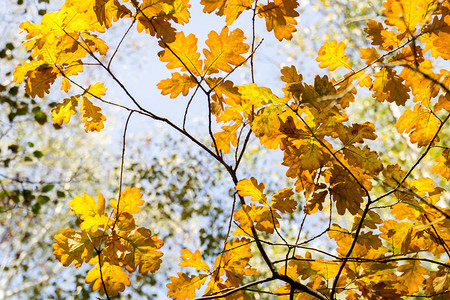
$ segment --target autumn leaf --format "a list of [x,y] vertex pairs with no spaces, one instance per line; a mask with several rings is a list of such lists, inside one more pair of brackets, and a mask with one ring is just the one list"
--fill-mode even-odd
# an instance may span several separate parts
[[378,101],[383,102],[383,101],[394,102],[398,105],[405,105],[406,102],[410,97],[408,93],[411,89],[403,84],[404,79],[396,75],[396,71],[391,68],[385,67],[378,72],[374,74],[375,79],[372,87],[369,89],[375,92],[373,95]]
[[202,75],[202,68],[203,62],[199,59],[201,54],[197,52],[197,39],[194,34],[190,34],[187,36],[182,32],[176,33],[176,38],[174,42],[167,44],[171,48],[166,48],[160,58],[161,61],[168,63],[166,67],[170,69],[179,68],[183,71],[188,71],[196,75]]
[[229,29],[225,25],[220,34],[218,34],[214,31],[212,31],[208,34],[208,38],[205,42],[209,49],[204,49],[203,52],[206,58],[205,62],[204,71],[207,74],[211,74],[219,72],[219,70],[226,72],[230,72],[233,70],[233,66],[237,66],[243,63],[245,59],[244,55],[248,50],[250,46],[243,42],[245,38],[242,29],[236,29],[229,33]]
[[420,261],[415,260],[411,260],[398,267],[398,271],[403,273],[399,278],[400,282],[407,286],[409,294],[414,294],[419,291],[419,287],[422,286],[423,282],[426,278],[425,275],[429,272],[423,266],[422,268]]
[[158,270],[162,262],[161,258],[163,254],[159,249],[163,246],[164,242],[154,235],[152,236],[150,230],[141,227],[125,238],[128,247],[124,261],[126,263],[125,268],[129,271],[134,272],[139,266],[139,273],[145,275],[149,272],[154,272]]
[[335,128],[339,138],[345,147],[356,143],[363,143],[365,138],[369,140],[374,140],[378,137],[375,133],[375,125],[369,122],[364,123],[360,124],[355,123],[350,127],[342,124],[338,124]]
[[276,38],[281,41],[284,39],[288,40],[292,39],[292,33],[296,31],[295,25],[297,25],[297,22],[295,18],[299,16],[299,14],[296,10],[299,4],[297,0],[275,0],[269,2],[265,5],[261,3],[258,6],[257,13],[260,18],[264,18],[266,22],[266,27],[269,32],[273,30]]
[[129,187],[122,191],[118,202],[112,198],[111,203],[112,207],[118,211],[118,215],[125,213],[135,214],[141,211],[140,207],[145,201],[141,199],[142,195],[139,188],[129,188]]
[[297,201],[291,198],[293,197],[294,193],[291,188],[285,188],[272,195],[272,201],[271,206],[279,211],[283,213],[293,213],[295,210],[297,206]]
[[93,9],[95,12],[99,23],[107,28],[112,26],[111,20],[115,22],[122,18],[127,17],[131,17],[131,12],[126,6],[121,4],[118,0],[96,0]]
[[332,40],[332,41],[323,45],[318,52],[319,56],[317,57],[316,61],[321,62],[318,67],[324,68],[328,67],[329,71],[333,71],[342,66],[348,69],[352,69],[351,63],[348,60],[348,55],[344,55],[345,45],[342,41],[338,44],[336,40]]
[[179,94],[183,94],[183,96],[187,96],[189,92],[189,89],[195,87],[197,83],[190,75],[184,74],[180,75],[179,73],[172,73],[172,78],[166,79],[158,83],[157,87],[161,90],[161,94],[165,95],[170,94],[170,98],[178,98]]
[[439,163],[433,167],[430,171],[434,173],[438,174],[442,176],[448,180],[450,180],[450,150],[449,148],[442,150],[442,154],[435,160]]
[[323,260],[310,261],[311,269],[315,271],[320,275],[324,277],[327,280],[336,276],[339,270],[340,266],[340,264],[336,262],[329,261]]
[[196,294],[196,289],[200,289],[205,282],[208,277],[206,274],[197,275],[199,276],[193,275],[189,276],[182,272],[178,272],[178,277],[172,276],[169,278],[171,282],[166,285],[169,289],[167,296],[177,300],[193,299]]
[[86,283],[93,283],[93,290],[97,290],[100,289],[100,293],[103,294],[105,293],[105,287],[109,296],[114,296],[121,292],[125,291],[125,286],[129,286],[131,283],[129,279],[129,276],[124,272],[120,266],[114,265],[107,262],[102,262],[101,267],[99,263],[92,269],[88,273],[85,279]]
[[251,231],[251,226],[255,226],[256,230],[272,234],[276,228],[280,227],[279,219],[281,218],[277,211],[272,210],[270,207],[262,206],[257,206],[253,204],[251,206],[245,205],[240,209],[235,211],[234,218],[240,225],[232,235],[242,235],[247,236]]
[[266,195],[263,193],[265,188],[264,182],[259,184],[258,185],[258,181],[253,177],[249,179],[245,179],[238,182],[235,188],[238,192],[240,196],[244,197],[246,196],[250,196],[252,201],[258,202],[261,204],[268,204]]
[[53,244],[54,254],[57,259],[65,266],[69,266],[72,262],[76,268],[80,267],[84,262],[88,262],[92,258],[94,250],[94,245],[92,242],[94,237],[85,232],[77,232],[71,229],[62,229],[60,234],[57,234],[55,237],[57,243]]
[[400,34],[406,32],[412,35],[415,31],[417,26],[422,24],[426,19],[431,17],[430,13],[434,8],[437,2],[430,0],[421,0],[417,1],[411,0],[388,0],[384,5],[385,8],[382,13],[386,15],[386,24],[394,26],[398,29]]
[[82,97],[81,101],[80,110],[83,112],[81,116],[82,120],[85,124],[85,132],[92,131],[99,131],[105,127],[103,123],[107,118],[101,113],[101,109],[93,104],[87,97]]
[[[416,104],[413,110],[409,109],[399,118],[396,124],[399,133],[405,132],[407,133],[409,132],[410,141],[417,144],[420,147],[427,146],[435,136],[441,123],[439,119],[436,118],[435,114],[434,114],[428,110],[423,108],[420,104]],[[435,142],[439,141],[439,137],[436,137]]]
[[334,165],[329,180],[330,185],[329,190],[331,196],[336,205],[337,210],[340,215],[344,215],[347,209],[351,214],[355,215],[360,210],[360,206],[363,201],[363,197],[365,196],[365,193],[356,181],[350,176],[348,172],[338,165]]
[[55,124],[61,125],[63,122],[67,125],[70,121],[71,115],[74,115],[76,112],[76,107],[78,103],[79,98],[72,96],[73,97],[64,99],[62,103],[58,103],[52,112],[52,118]]
[[195,253],[193,253],[189,250],[187,249],[183,249],[181,250],[182,254],[181,258],[183,259],[183,262],[179,263],[179,266],[186,267],[192,267],[196,268],[196,272],[197,271],[203,270],[205,272],[209,273],[210,269],[206,262],[202,262],[201,259],[201,254],[199,250],[195,250]]

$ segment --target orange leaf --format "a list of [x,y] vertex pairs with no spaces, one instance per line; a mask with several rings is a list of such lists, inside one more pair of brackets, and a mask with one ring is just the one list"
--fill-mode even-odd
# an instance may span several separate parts
[[64,99],[62,103],[58,103],[52,112],[52,118],[55,124],[61,125],[63,122],[67,124],[70,122],[71,115],[74,115],[76,112],[76,107],[78,103],[79,98],[72,96],[73,97]]
[[141,227],[127,237],[126,236],[127,254],[124,259],[125,263],[125,268],[129,271],[134,272],[138,266],[139,268],[139,273],[145,275],[149,272],[154,272],[158,270],[162,262],[160,258],[164,255],[162,252],[157,250],[163,246],[163,241],[159,239],[155,235],[151,236],[151,231],[145,228]]
[[297,25],[297,22],[295,18],[299,16],[299,14],[296,10],[298,6],[298,0],[273,0],[273,2],[269,2],[265,5],[261,4],[258,5],[257,13],[260,18],[265,18],[267,31],[271,31],[274,30],[275,37],[279,40],[287,39],[288,40],[292,39],[292,33],[296,31],[295,25]]
[[102,262],[101,273],[100,272],[100,265],[98,264],[92,269],[88,273],[85,280],[87,284],[93,282],[93,290],[100,289],[100,293],[103,294],[105,293],[105,286],[109,296],[114,296],[121,292],[125,291],[125,286],[129,286],[131,283],[129,280],[129,276],[123,271],[121,267],[111,264],[107,262]]
[[187,71],[187,69],[195,75],[202,75],[202,68],[203,62],[199,59],[201,54],[197,52],[197,39],[194,34],[190,34],[186,37],[183,32],[176,33],[176,38],[174,42],[168,44],[171,50],[167,48],[164,50],[163,54],[160,58],[161,61],[168,63],[166,67],[170,69],[179,68],[183,71]]
[[396,75],[396,71],[392,69],[387,67],[383,67],[380,72],[374,74],[375,79],[372,87],[369,89],[375,92],[373,95],[378,101],[383,102],[383,101],[394,102],[398,105],[405,105],[406,102],[410,97],[408,93],[410,90],[409,86],[405,86],[403,83],[404,79]]
[[450,180],[450,149],[448,148],[443,150],[441,156],[440,156],[435,160],[439,163],[433,167],[430,171],[434,173],[438,174],[442,176],[448,180]]
[[101,113],[101,109],[93,104],[87,97],[82,97],[80,109],[83,112],[81,116],[82,120],[85,124],[85,132],[92,131],[99,131],[105,127],[103,123],[107,118]]
[[189,92],[189,89],[195,87],[197,84],[195,80],[189,75],[185,74],[180,75],[179,73],[172,73],[172,78],[167,79],[163,80],[157,84],[157,88],[161,89],[161,94],[165,95],[170,94],[170,98],[174,98],[178,97],[181,92],[183,96],[187,96]]
[[186,249],[181,249],[182,254],[181,258],[183,259],[183,262],[179,263],[179,266],[186,267],[192,267],[196,268],[196,271],[204,270],[203,271],[208,273],[210,270],[210,268],[206,262],[202,262],[201,259],[201,254],[199,250],[196,250],[193,254],[190,250]]
[[55,237],[57,243],[53,244],[54,254],[57,259],[65,266],[69,266],[72,262],[76,268],[80,267],[84,262],[88,262],[93,256],[94,246],[92,243],[93,236],[92,238],[88,233],[84,232],[77,232],[71,229],[62,229],[60,234],[57,234]]
[[204,49],[203,52],[206,58],[204,70],[206,74],[211,74],[219,72],[219,70],[226,72],[231,72],[234,68],[231,66],[237,66],[243,63],[245,60],[244,54],[249,50],[249,46],[243,42],[245,38],[242,29],[236,29],[229,33],[229,29],[225,26],[219,35],[214,31],[209,32],[206,43],[210,50]]
[[126,188],[126,190],[122,192],[120,197],[119,204],[115,199],[111,200],[111,206],[117,210],[119,215],[126,212],[127,213],[133,214],[137,213],[141,211],[140,207],[145,201],[141,199],[142,195],[139,188]]
[[167,295],[173,299],[179,300],[192,299],[194,298],[196,294],[195,290],[200,288],[206,280],[208,276],[203,274],[197,276],[193,275],[189,277],[189,276],[182,272],[178,272],[178,277],[172,276],[169,278],[171,282],[166,285],[169,289]]
[[342,41],[338,44],[334,39],[330,42],[325,44],[320,48],[318,54],[320,55],[316,59],[316,61],[321,62],[318,67],[324,68],[328,67],[329,71],[333,71],[339,67],[343,66],[348,69],[352,69],[351,63],[348,60],[348,55],[344,55],[345,45]]
[[272,195],[272,202],[271,206],[279,211],[283,213],[293,213],[297,206],[297,201],[291,198],[294,194],[294,193],[291,188],[286,188],[281,190],[277,193]]
[[250,179],[245,179],[238,182],[235,188],[238,192],[240,196],[244,197],[246,196],[250,196],[252,201],[258,202],[262,204],[268,204],[266,195],[263,193],[265,188],[265,187],[264,183],[262,183],[258,184],[257,180],[253,177]]
[[[398,120],[396,124],[399,133],[405,132],[409,133],[410,139],[412,143],[416,143],[420,147],[427,146],[431,141],[435,135],[441,123],[436,117],[433,113],[428,110],[423,108],[420,104],[416,104],[414,110],[408,109]],[[438,136],[435,141],[439,141]]]

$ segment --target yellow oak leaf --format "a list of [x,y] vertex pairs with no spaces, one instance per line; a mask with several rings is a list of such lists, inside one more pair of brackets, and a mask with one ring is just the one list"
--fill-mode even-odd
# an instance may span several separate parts
[[[419,147],[427,146],[431,141],[435,135],[442,121],[436,118],[435,114],[428,110],[424,108],[419,104],[416,104],[413,110],[409,109],[399,118],[396,124],[399,133],[409,132],[410,141],[413,143],[417,143]],[[438,136],[435,140],[435,142],[439,141]]]
[[189,89],[195,87],[197,83],[190,75],[184,74],[180,75],[179,73],[172,73],[172,78],[167,79],[160,81],[157,85],[158,88],[161,89],[161,94],[165,95],[170,94],[170,98],[177,98],[181,92],[185,96],[187,96],[189,92]]
[[237,131],[243,123],[238,121],[234,125],[230,126],[223,126],[221,127],[223,131],[218,132],[214,134],[214,135],[216,143],[215,145],[212,141],[212,147],[216,147],[214,146],[217,145],[217,148],[225,153],[229,153],[231,148],[230,144],[235,147],[237,146]]
[[97,290],[100,289],[100,294],[105,294],[105,287],[109,296],[114,296],[121,292],[125,291],[125,286],[129,286],[131,283],[129,277],[121,267],[116,265],[111,264],[107,262],[102,262],[101,267],[99,263],[92,269],[88,273],[85,280],[86,283],[93,283],[93,290]]
[[70,88],[71,88],[71,84],[69,80],[66,78],[62,78],[62,84],[60,89],[65,91],[67,93]]
[[183,32],[176,33],[176,38],[174,42],[168,44],[170,48],[166,48],[160,58],[161,61],[168,63],[166,67],[170,69],[179,68],[183,71],[187,71],[187,69],[195,75],[202,75],[202,68],[203,62],[199,59],[201,54],[197,52],[197,39],[194,34],[190,34],[186,37]]
[[355,143],[363,143],[365,138],[366,139],[370,140],[374,140],[378,137],[375,133],[375,126],[370,122],[366,122],[361,124],[355,123],[350,127],[343,124],[338,124],[335,129],[338,134],[339,139],[341,140],[344,146],[352,145]]
[[181,252],[182,252],[182,256],[180,257],[184,260],[179,264],[179,266],[186,267],[192,267],[196,268],[196,272],[201,270],[208,273],[210,272],[210,268],[207,263],[201,260],[201,254],[199,250],[195,250],[195,253],[192,253],[190,250],[186,249],[182,249]]
[[431,18],[431,13],[434,9],[436,2],[432,0],[388,0],[382,5],[386,8],[382,12],[386,17],[385,23],[389,25],[396,26],[400,34],[406,32],[410,34],[414,34],[416,27],[421,25],[429,18]]
[[328,195],[328,191],[319,191],[321,192],[316,192],[314,193],[309,197],[307,199],[304,207],[305,213],[309,214],[313,214],[317,212],[318,211],[322,211],[323,209],[323,204],[325,201],[326,196]]
[[252,4],[255,0],[226,0],[228,1],[222,0],[201,0],[200,4],[204,5],[203,11],[211,14],[214,10],[219,10],[215,13],[220,16],[226,15],[226,21],[227,25],[231,25],[240,15],[243,11],[251,9]]
[[369,48],[362,48],[360,49],[361,55],[361,59],[365,59],[366,60],[366,64],[368,65],[379,58],[379,55],[376,49],[372,47],[367,47]]
[[126,6],[121,4],[118,0],[96,0],[93,7],[99,23],[107,28],[112,26],[111,20],[115,22],[122,18],[127,17],[131,17],[131,12]]
[[107,93],[106,92],[107,89],[105,88],[103,83],[94,83],[96,84],[91,84],[86,90],[85,94],[86,94],[93,97],[99,98]]
[[449,148],[442,150],[442,154],[435,160],[439,163],[433,167],[430,171],[434,173],[438,174],[442,176],[448,180],[450,180],[450,150]]
[[383,67],[380,71],[374,74],[375,79],[372,87],[369,89],[375,92],[373,95],[378,101],[383,102],[383,101],[394,102],[398,105],[405,105],[406,101],[410,98],[409,92],[410,90],[409,86],[405,86],[403,83],[404,79],[396,75],[396,71],[391,68],[387,67]]
[[130,188],[128,187],[121,193],[119,201],[112,199],[110,202],[112,207],[115,208],[118,214],[119,215],[123,213],[135,214],[141,211],[141,209],[139,206],[143,205],[145,201],[141,199],[142,195],[139,188]]
[[295,25],[297,25],[297,22],[295,18],[299,16],[299,14],[296,10],[299,4],[297,0],[274,0],[264,4],[260,3],[257,8],[257,13],[260,18],[264,18],[266,22],[266,27],[269,32],[273,30],[276,38],[281,41],[284,39],[288,40],[292,39],[292,33],[296,31]]
[[26,93],[33,97],[33,98],[37,96],[43,99],[45,93],[49,93],[50,87],[53,83],[58,75],[53,68],[47,65],[41,65],[31,72],[27,74],[27,78],[25,84],[25,89]]
[[411,260],[398,267],[398,271],[402,273],[398,279],[408,288],[408,294],[414,294],[419,291],[420,288],[423,284],[427,274],[428,274],[428,270],[421,266],[421,262],[416,260]]
[[343,149],[342,152],[347,160],[349,164],[354,165],[352,166],[357,167],[367,172],[371,175],[375,175],[382,171],[383,167],[381,160],[380,160],[376,151],[371,151],[367,145],[362,149],[351,145]]
[[235,188],[238,192],[239,195],[243,197],[248,196],[250,196],[252,201],[258,202],[262,204],[268,204],[266,195],[263,193],[265,188],[264,182],[259,184],[255,177],[251,177],[250,179],[245,179],[238,182]]
[[74,96],[70,97],[72,98],[68,98],[64,99],[62,103],[60,103],[56,104],[56,106],[52,111],[52,118],[54,123],[60,125],[64,122],[64,123],[68,124],[70,121],[71,115],[74,115],[76,112],[76,107],[78,104],[78,98]]
[[96,200],[86,193],[84,193],[84,196],[75,196],[73,200],[69,201],[68,204],[72,209],[71,211],[76,214],[80,215],[80,219],[84,221],[80,225],[81,230],[88,231],[92,228],[92,232],[96,232],[99,227],[103,229],[107,228],[109,224],[112,225],[113,221],[104,213],[105,207],[105,200],[102,194],[99,194],[97,203],[94,201]]
[[151,231],[145,228],[141,227],[125,238],[127,247],[126,255],[124,259],[125,267],[128,271],[133,272],[139,267],[139,273],[145,275],[149,272],[154,272],[158,270],[162,262],[161,258],[164,254],[159,250],[163,245],[165,243],[154,235],[151,235]]
[[352,66],[348,59],[348,55],[344,54],[345,49],[345,45],[343,41],[338,44],[336,40],[332,40],[332,41],[323,45],[319,50],[318,55],[319,55],[316,59],[316,61],[320,62],[319,67],[323,68],[327,68],[331,71],[333,71],[339,67],[344,67],[351,70]]
[[214,268],[215,270],[218,266],[220,261],[220,267],[227,271],[231,271],[240,277],[241,279],[245,276],[258,275],[258,273],[255,268],[252,268],[249,262],[253,255],[251,251],[251,244],[250,239],[246,238],[234,238],[231,242],[227,243],[225,247],[225,251],[223,254],[222,259],[220,259],[221,254],[217,256],[215,261]]
[[203,49],[203,52],[206,58],[205,62],[204,71],[207,74],[211,74],[219,72],[219,70],[226,72],[230,72],[233,70],[233,66],[237,66],[243,63],[245,60],[244,54],[248,51],[249,45],[243,42],[245,38],[243,31],[239,28],[230,32],[226,25],[222,30],[220,34],[218,34],[214,31],[212,31],[208,34],[208,38],[205,42],[209,49]]
[[251,226],[254,225],[256,230],[265,232],[271,234],[274,232],[275,227],[279,229],[280,225],[279,220],[281,217],[278,212],[266,206],[257,206],[253,204],[251,206],[245,205],[240,209],[236,210],[234,217],[237,222],[239,222],[239,226],[233,234],[234,235],[246,235],[251,234]]
[[172,276],[169,278],[171,282],[166,285],[169,290],[167,296],[173,299],[180,300],[193,299],[196,294],[196,289],[200,289],[205,282],[209,275],[203,274],[197,276],[193,275],[189,276],[181,272],[177,272],[178,277]]
[[68,204],[72,209],[71,212],[81,216],[80,217],[83,221],[86,217],[98,215],[103,215],[105,208],[105,200],[103,195],[99,193],[97,203],[96,203],[95,199],[86,193],[84,193],[84,196],[75,196],[73,200],[69,201]]
[[450,111],[450,93],[446,93],[444,94],[439,96],[439,99],[437,103],[435,104],[434,109],[435,112],[443,109],[448,110]]
[[54,237],[56,242],[53,246],[54,251],[53,253],[58,260],[65,266],[69,266],[72,262],[76,268],[80,267],[84,262],[88,262],[92,258],[94,250],[94,246],[92,243],[94,237],[85,232],[77,232],[71,229],[62,229],[60,234],[58,234]]
[[329,190],[332,198],[336,205],[337,210],[340,215],[344,215],[347,209],[353,216],[359,212],[361,203],[363,202],[363,198],[365,194],[361,187],[358,184],[349,174],[345,169],[338,165],[334,165],[328,180],[330,184]]
[[82,121],[85,125],[85,132],[92,131],[99,131],[105,127],[103,123],[107,118],[101,113],[101,109],[93,104],[87,97],[82,97],[80,108],[81,111],[83,111],[82,116],[81,114]]
[[446,60],[450,59],[450,47],[448,46],[450,42],[450,33],[444,32],[440,32],[437,39],[433,42],[433,44],[436,48],[436,50],[439,56]]
[[340,263],[336,262],[329,261],[323,260],[316,260],[310,262],[311,269],[315,271],[320,275],[327,280],[336,276],[338,272],[340,267]]
[[292,188],[285,188],[272,195],[272,201],[271,206],[279,211],[283,213],[293,213],[295,210],[297,206],[297,202],[295,199],[291,199],[294,194]]

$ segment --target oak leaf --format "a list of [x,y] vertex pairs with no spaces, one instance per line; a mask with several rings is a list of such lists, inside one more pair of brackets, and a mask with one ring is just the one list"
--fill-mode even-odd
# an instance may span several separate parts
[[[416,143],[420,147],[427,146],[432,140],[436,134],[441,123],[440,119],[437,119],[434,113],[424,108],[420,104],[416,104],[413,110],[409,109],[399,118],[396,124],[399,133],[409,132],[409,136],[412,143]],[[435,137],[435,142],[439,141],[439,137]]]
[[183,262],[179,263],[179,266],[186,267],[192,267],[196,268],[196,272],[201,270],[208,273],[210,272],[210,268],[206,262],[202,261],[201,260],[201,254],[199,250],[195,250],[195,253],[193,253],[189,250],[187,249],[183,249],[181,250],[182,254],[181,258],[183,259]]
[[448,180],[450,180],[450,150],[449,148],[442,150],[442,154],[435,160],[439,163],[433,167],[430,171],[434,173],[438,174],[442,176]]
[[200,53],[197,52],[197,39],[194,34],[190,34],[187,36],[182,32],[176,33],[176,38],[174,42],[167,44],[171,48],[166,48],[160,58],[160,60],[167,63],[166,67],[170,69],[179,68],[183,71],[188,71],[195,75],[202,75],[202,67],[203,63],[200,59]]
[[145,275],[149,272],[154,272],[158,270],[162,262],[161,258],[164,254],[159,250],[163,245],[165,243],[154,235],[152,237],[151,230],[141,227],[125,238],[128,247],[128,251],[125,257],[125,268],[129,271],[134,272],[139,266],[139,273]]
[[264,182],[259,184],[255,177],[251,177],[250,179],[245,179],[238,182],[235,188],[238,192],[239,195],[243,197],[248,196],[250,196],[252,201],[258,202],[261,204],[268,204],[266,195],[263,193],[265,188]]
[[170,94],[170,98],[178,98],[179,94],[183,94],[183,96],[187,96],[189,92],[189,89],[195,87],[197,83],[190,75],[184,74],[180,75],[179,73],[172,73],[172,78],[167,79],[160,81],[157,85],[158,88],[161,89],[161,94],[165,95]]
[[87,97],[82,97],[81,101],[80,110],[84,112],[81,114],[82,121],[85,125],[85,132],[92,131],[99,131],[105,127],[103,123],[107,118],[101,113],[101,109],[93,104]]
[[293,213],[295,210],[297,206],[297,202],[295,199],[291,199],[294,194],[294,193],[291,188],[285,188],[272,195],[272,201],[271,206],[279,211],[283,213]]
[[125,291],[125,286],[129,286],[131,283],[129,279],[129,276],[124,272],[120,266],[114,265],[107,262],[102,262],[101,267],[99,263],[92,269],[88,273],[85,280],[87,284],[93,282],[93,290],[100,289],[100,293],[103,294],[105,293],[105,286],[109,296],[114,296],[121,292]]
[[189,276],[182,272],[178,272],[178,277],[172,276],[169,278],[171,282],[166,285],[169,289],[167,295],[173,299],[179,300],[192,299],[194,298],[196,294],[195,290],[200,288],[205,282],[208,277],[205,273],[197,276],[193,275]]
[[141,208],[139,206],[143,205],[145,201],[141,199],[142,195],[139,188],[131,188],[128,187],[124,192],[123,190],[118,201],[112,199],[111,202],[112,207],[116,209],[118,215],[126,212],[127,213],[134,214],[140,212]]
[[324,68],[328,68],[329,71],[333,71],[339,67],[344,67],[348,69],[352,69],[352,65],[348,59],[348,55],[344,54],[345,49],[345,45],[342,41],[338,44],[336,40],[332,40],[332,41],[323,45],[319,50],[318,55],[319,55],[316,59],[316,61],[321,62],[318,67]]
[[229,28],[225,26],[222,30],[220,34],[218,34],[214,31],[212,31],[208,34],[208,38],[205,42],[209,49],[203,49],[203,52],[206,58],[205,62],[204,71],[207,74],[211,74],[219,72],[219,70],[226,72],[230,72],[233,70],[233,66],[237,66],[245,62],[245,58],[243,55],[248,51],[249,45],[243,42],[245,38],[243,31],[239,28],[229,32]]
[[54,237],[57,243],[53,244],[54,254],[57,259],[65,266],[69,266],[72,262],[76,268],[80,267],[84,262],[88,262],[92,258],[94,250],[94,246],[92,242],[93,237],[89,233],[83,232],[77,232],[71,229],[62,229],[60,234],[58,234]]
[[54,123],[60,125],[64,122],[65,124],[69,124],[71,116],[75,114],[76,112],[76,107],[78,103],[79,98],[72,96],[73,97],[64,99],[62,103],[60,103],[56,104],[56,106],[52,111],[52,118]]
[[295,18],[299,16],[299,14],[296,10],[299,4],[297,0],[273,0],[264,5],[265,4],[259,4],[257,8],[257,13],[260,18],[264,18],[266,22],[266,27],[269,32],[273,30],[276,38],[280,41],[284,39],[288,40],[292,39],[292,33],[296,31],[295,25],[297,25],[297,22]]

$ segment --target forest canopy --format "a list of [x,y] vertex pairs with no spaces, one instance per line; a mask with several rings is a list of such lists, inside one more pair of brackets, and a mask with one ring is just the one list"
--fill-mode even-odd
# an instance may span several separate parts
[[[448,184],[450,177],[449,114],[450,2],[445,0],[386,0],[378,7],[366,1],[362,11],[352,1],[312,3],[320,16],[332,11],[343,14],[328,23],[329,33],[318,37],[317,32],[326,25],[297,0],[200,0],[201,13],[191,13],[200,4],[182,0],[67,0],[54,12],[43,11],[38,22],[24,20],[20,25],[27,54],[8,75],[15,80],[1,86],[2,101],[12,106],[9,122],[31,110],[37,123],[50,125],[61,132],[69,130],[68,141],[95,136],[81,146],[85,151],[108,134],[120,144],[115,155],[107,151],[96,154],[110,175],[83,177],[84,183],[70,198],[54,182],[34,181],[39,195],[33,196],[22,188],[2,188],[2,213],[8,218],[26,217],[33,221],[63,206],[71,222],[60,222],[49,236],[53,244],[39,247],[54,254],[47,259],[57,263],[60,271],[77,274],[76,282],[61,289],[55,280],[52,297],[64,299],[64,293],[80,298],[151,297],[178,299],[411,299],[418,298],[447,299],[450,293],[450,218]],[[129,40],[153,41],[151,54],[159,64],[131,66],[133,74],[151,67],[158,94],[142,83],[137,90],[124,67],[132,61],[125,57],[138,51]],[[276,67],[276,80],[264,80],[261,72],[275,50],[284,62]],[[208,29],[205,36],[187,26],[192,22],[202,23],[203,18],[215,18],[220,29]],[[146,143],[132,142],[133,121],[151,128]],[[19,141],[1,151],[16,154],[25,144]],[[159,133],[163,139],[153,153],[146,148]],[[22,86],[23,99],[15,99],[18,91],[9,84]],[[119,126],[113,123],[114,111],[122,113]],[[51,159],[65,161],[56,148]],[[150,105],[147,98],[157,98],[161,106]],[[180,116],[171,115],[172,105],[182,112]],[[306,29],[303,19],[318,23]],[[32,153],[36,160],[45,155],[38,150]],[[5,170],[12,158],[2,158]],[[74,123],[85,130],[71,130]],[[22,114],[16,107],[28,106]],[[14,49],[7,43],[5,54]],[[197,117],[205,121],[195,127]],[[25,130],[29,138],[34,130]]]

